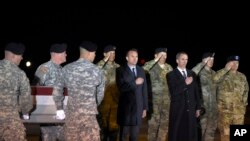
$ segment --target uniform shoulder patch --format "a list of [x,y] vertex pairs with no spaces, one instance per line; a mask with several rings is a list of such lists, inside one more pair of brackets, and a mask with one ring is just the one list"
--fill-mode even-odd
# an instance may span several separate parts
[[38,71],[41,73],[46,74],[48,72],[48,68],[44,66],[41,66]]

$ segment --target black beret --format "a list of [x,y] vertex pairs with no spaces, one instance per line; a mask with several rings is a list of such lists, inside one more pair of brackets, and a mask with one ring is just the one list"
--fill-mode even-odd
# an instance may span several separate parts
[[116,47],[112,45],[107,45],[104,49],[104,53],[106,53],[110,51],[115,51],[116,49]]
[[156,48],[155,50],[155,54],[162,52],[166,52],[167,54],[167,48]]
[[80,45],[80,47],[85,49],[90,52],[95,52],[97,49],[97,45],[95,43],[88,41],[83,41]]
[[240,59],[240,57],[236,55],[232,56],[230,56],[227,58],[227,62],[234,61],[239,61]]
[[67,44],[63,43],[61,44],[55,44],[51,45],[50,50],[50,52],[61,53],[65,51],[66,51],[67,47]]
[[209,57],[213,57],[213,53],[209,52],[207,52],[202,55],[202,59],[208,58]]
[[17,55],[22,55],[24,53],[25,49],[25,48],[24,44],[20,43],[16,43],[12,42],[10,43],[8,43],[5,48],[6,51],[9,51]]

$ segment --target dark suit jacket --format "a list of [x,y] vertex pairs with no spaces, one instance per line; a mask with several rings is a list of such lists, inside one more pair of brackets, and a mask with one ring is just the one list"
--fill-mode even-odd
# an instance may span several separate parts
[[142,114],[143,110],[147,110],[148,108],[148,103],[147,86],[146,79],[144,71],[141,67],[137,66],[136,65],[137,77],[140,77],[144,79],[144,83],[140,85],[136,85],[131,69],[126,65],[119,68],[117,68],[116,77],[116,81],[118,88],[120,92],[120,96],[118,105],[117,118],[117,123],[121,126],[134,126],[139,125],[141,124]]
[[184,78],[179,70],[176,68],[171,72],[167,74],[167,80],[169,88],[171,99],[170,107],[169,124],[169,141],[196,141],[197,139],[197,120],[195,116],[196,110],[200,109],[200,100],[197,82],[195,73],[190,70],[187,70],[187,76],[191,76],[193,77],[193,81],[190,85],[186,85]]

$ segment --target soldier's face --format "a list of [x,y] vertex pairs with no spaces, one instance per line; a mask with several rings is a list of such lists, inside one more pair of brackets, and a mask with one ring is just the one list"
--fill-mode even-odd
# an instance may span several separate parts
[[59,55],[61,59],[62,64],[63,63],[66,62],[66,57],[67,55],[65,50],[64,52],[59,54]]
[[207,63],[207,66],[211,68],[213,67],[214,62],[214,58],[210,58]]
[[18,65],[19,65],[23,58],[22,55],[14,55],[14,59],[13,59],[15,64]]
[[126,59],[129,65],[136,65],[138,61],[138,53],[135,51],[129,51],[127,56]]
[[160,65],[161,64],[164,64],[166,61],[167,57],[167,53],[165,52],[159,52],[161,53],[157,54],[157,56],[161,56],[159,60]]
[[109,52],[104,54],[109,55],[109,57],[108,61],[113,62],[115,61],[115,51],[109,51]]
[[232,61],[232,65],[231,70],[236,71],[238,70],[239,65],[239,61]]
[[89,52],[89,61],[93,62],[95,58],[96,54],[96,52]]
[[65,51],[61,53],[57,53],[53,52],[51,53],[51,57],[55,59],[56,61],[57,59],[58,64],[62,64],[62,63],[66,62],[66,55],[67,57],[66,51]]

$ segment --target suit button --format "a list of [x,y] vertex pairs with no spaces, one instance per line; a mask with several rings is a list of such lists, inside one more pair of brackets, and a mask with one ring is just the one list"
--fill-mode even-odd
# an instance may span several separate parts
[[189,110],[186,111],[189,112]]

